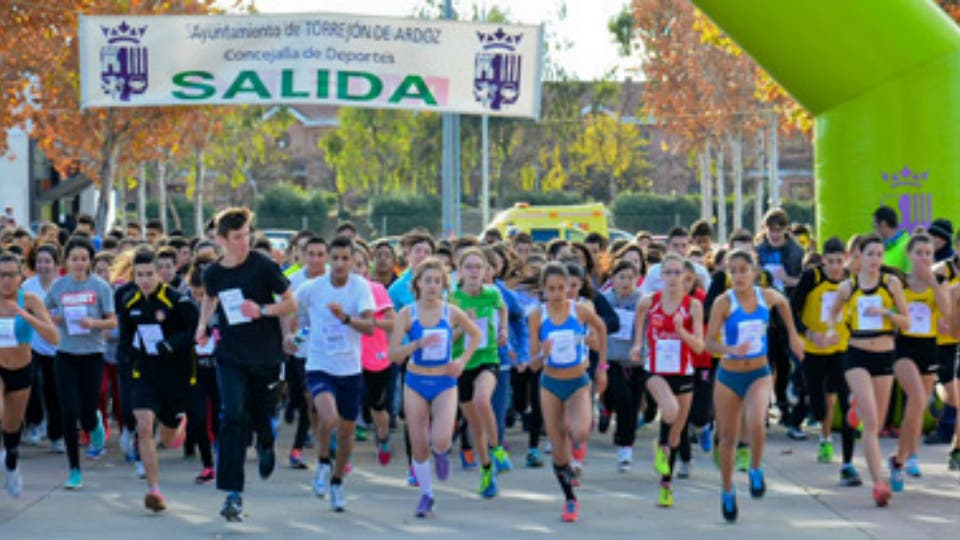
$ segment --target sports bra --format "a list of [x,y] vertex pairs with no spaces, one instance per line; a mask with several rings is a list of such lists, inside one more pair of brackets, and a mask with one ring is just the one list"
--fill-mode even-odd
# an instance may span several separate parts
[[539,334],[541,342],[550,339],[552,343],[550,354],[546,360],[546,367],[564,369],[579,366],[587,359],[583,338],[586,332],[584,325],[578,320],[576,310],[576,302],[567,300],[570,306],[569,314],[566,320],[561,324],[554,324],[550,318],[546,305],[541,305],[541,323]]
[[441,342],[416,349],[411,356],[411,364],[423,367],[436,367],[448,364],[451,360],[452,326],[449,319],[449,306],[445,301],[442,305],[440,319],[436,325],[428,328],[422,325],[418,316],[418,304],[415,302],[410,305],[411,326],[407,333],[407,338],[410,342],[432,335],[441,335]]
[[743,360],[759,358],[767,355],[767,329],[770,318],[770,311],[763,296],[760,287],[755,286],[753,290],[757,300],[757,306],[753,312],[747,313],[737,299],[735,291],[731,289],[727,293],[731,303],[730,314],[724,324],[725,344],[729,346],[736,346],[744,342],[749,342],[751,346],[747,354],[743,356],[726,356],[731,359]]

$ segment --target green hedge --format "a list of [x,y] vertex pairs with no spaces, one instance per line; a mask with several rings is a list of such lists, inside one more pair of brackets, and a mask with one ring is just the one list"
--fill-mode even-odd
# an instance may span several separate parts
[[[652,193],[624,192],[617,197],[610,206],[614,226],[629,232],[644,230],[657,234],[664,234],[672,227],[678,224],[687,227],[700,217],[700,195],[670,196]],[[805,223],[815,227],[814,206],[812,202],[788,200],[783,202],[782,206],[787,212],[792,222]],[[753,208],[754,198],[750,196],[743,199],[743,227],[755,232]],[[728,196],[727,205],[728,231],[732,231],[733,198]]]
[[328,195],[320,191],[308,193],[298,186],[288,183],[280,183],[265,190],[258,199],[256,207],[257,218],[256,223],[259,228],[301,229],[305,226],[310,229],[319,233],[325,229],[328,219]]
[[442,227],[442,207],[440,198],[434,195],[391,194],[372,198],[369,203],[369,224],[376,235],[400,235],[416,227],[425,227],[434,234],[439,234]]

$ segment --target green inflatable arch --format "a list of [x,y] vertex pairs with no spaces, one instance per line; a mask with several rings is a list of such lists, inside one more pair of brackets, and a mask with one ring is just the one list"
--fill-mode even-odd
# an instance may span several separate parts
[[960,206],[960,28],[931,0],[693,0],[696,4],[815,116],[815,169],[818,236],[821,241],[835,234],[844,239],[853,233],[871,230],[873,210],[882,203],[899,210],[902,229],[910,231],[939,217],[949,218]]

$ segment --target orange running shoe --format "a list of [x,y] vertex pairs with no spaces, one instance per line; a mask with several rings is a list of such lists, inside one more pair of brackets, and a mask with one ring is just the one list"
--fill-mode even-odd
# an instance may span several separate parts
[[577,500],[569,500],[564,503],[563,513],[561,517],[562,521],[570,523],[574,522],[578,520],[578,516],[579,504]]

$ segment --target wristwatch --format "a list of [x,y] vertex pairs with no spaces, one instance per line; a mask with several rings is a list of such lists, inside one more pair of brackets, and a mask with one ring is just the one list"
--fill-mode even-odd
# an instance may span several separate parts
[[261,305],[260,308],[260,313],[261,317],[267,317],[268,315],[267,309],[267,305]]
[[348,325],[349,325],[351,320],[351,316],[348,314],[347,313],[343,321],[343,324]]

